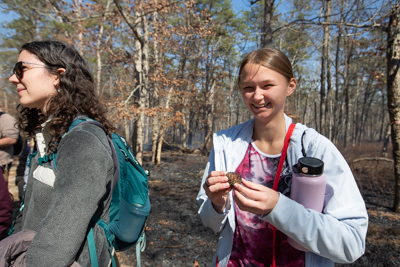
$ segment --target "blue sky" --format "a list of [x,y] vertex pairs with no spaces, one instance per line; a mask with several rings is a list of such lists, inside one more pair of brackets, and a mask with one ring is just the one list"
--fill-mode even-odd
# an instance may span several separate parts
[[232,0],[232,4],[235,12],[238,13],[243,10],[247,10],[248,9],[250,5],[249,2],[251,1],[247,0]]
[[[13,14],[11,13],[6,14],[2,13],[0,13],[0,22],[7,21],[7,20],[11,20],[13,18]],[[0,9],[1,12],[4,10]]]
[[[248,9],[250,4],[249,5],[250,0],[231,0],[235,12],[238,13],[243,10],[247,10]],[[1,23],[12,19],[14,15],[11,13],[6,14],[2,13],[0,13],[0,22]],[[0,12],[2,11],[1,7],[0,9]]]

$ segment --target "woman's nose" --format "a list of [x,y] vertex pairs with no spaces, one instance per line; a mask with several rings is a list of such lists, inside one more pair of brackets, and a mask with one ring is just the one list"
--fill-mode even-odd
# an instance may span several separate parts
[[259,86],[256,86],[254,93],[254,99],[258,100],[262,100],[264,98],[263,91]]
[[9,82],[14,84],[19,82],[19,81],[15,74],[11,74],[13,75],[9,77]]

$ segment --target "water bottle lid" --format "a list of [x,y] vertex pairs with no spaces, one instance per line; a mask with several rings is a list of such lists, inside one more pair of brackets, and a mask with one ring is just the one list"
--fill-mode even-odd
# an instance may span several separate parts
[[321,160],[316,158],[310,157],[303,157],[298,160],[297,169],[298,172],[305,175],[315,176],[322,175],[323,173],[324,166],[324,162]]

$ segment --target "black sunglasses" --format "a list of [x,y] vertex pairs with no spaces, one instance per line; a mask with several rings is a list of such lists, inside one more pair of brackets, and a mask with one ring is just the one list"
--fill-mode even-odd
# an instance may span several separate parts
[[23,64],[29,64],[41,66],[46,67],[46,65],[34,63],[27,62],[23,61],[20,61],[16,63],[13,70],[13,74],[15,74],[18,79],[22,79],[23,75]]

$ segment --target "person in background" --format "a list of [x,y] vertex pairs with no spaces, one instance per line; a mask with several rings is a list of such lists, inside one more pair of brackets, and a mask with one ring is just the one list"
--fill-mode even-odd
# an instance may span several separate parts
[[0,166],[4,170],[9,171],[11,167],[13,161],[14,151],[13,145],[17,142],[19,133],[18,129],[16,127],[16,120],[10,115],[6,113],[0,107]]
[[[111,198],[111,183],[114,171],[111,149],[104,130],[93,124],[80,124],[69,131],[69,127],[78,116],[85,116],[102,123],[107,130],[114,130],[111,124],[106,118],[106,109],[95,92],[95,84],[86,62],[74,47],[57,40],[46,40],[27,43],[22,46],[12,76],[8,79],[14,86],[20,98],[18,121],[20,129],[36,139],[37,153],[31,158],[22,214],[14,223],[15,229],[11,235],[0,243],[0,251],[7,251],[13,238],[26,231],[36,232],[24,256],[26,266],[34,267],[75,266],[91,266],[87,237],[89,226],[94,225],[93,230],[99,266],[109,266],[110,258],[107,239],[104,230],[91,219],[96,215],[108,223]],[[52,152],[57,152],[57,172],[53,171],[51,156]]]
[[[241,124],[214,134],[213,145],[205,170],[197,200],[200,205],[199,214],[204,225],[211,228],[220,235],[218,246],[211,265],[220,267],[231,266],[310,266],[317,267],[334,266],[334,262],[343,263],[353,262],[365,252],[365,241],[368,224],[368,217],[365,205],[349,166],[339,151],[329,140],[312,129],[298,123],[292,126],[292,119],[284,113],[286,98],[293,93],[297,85],[289,59],[281,51],[271,48],[264,48],[252,52],[245,57],[241,64],[237,83],[246,107],[253,113],[253,119]],[[292,168],[303,155],[302,146],[307,156],[323,160],[327,180],[322,213],[309,209],[290,199]],[[227,171],[242,175],[242,181],[231,186],[228,182]],[[287,241],[288,236],[309,251],[304,252],[292,247]],[[292,131],[287,150],[283,150],[286,137]],[[282,172],[277,171],[279,163],[283,163]],[[272,189],[277,179],[277,191]],[[286,151],[288,156],[280,158]]]
[[16,127],[16,120],[10,115],[6,113],[0,107],[0,240],[6,236],[8,227],[10,226],[12,213],[12,199],[11,199],[7,184],[8,180],[8,173],[12,165],[14,152],[13,145],[17,142],[19,133],[18,129]]
[[9,193],[8,188],[8,187],[4,178],[2,171],[0,167],[0,240],[4,239],[7,235],[11,222],[12,210],[12,200]]
[[23,147],[21,152],[19,156],[19,161],[18,165],[16,169],[16,175],[15,184],[18,188],[18,192],[19,200],[22,201],[29,172],[29,168],[27,165],[27,160],[30,154],[34,153],[36,151],[35,140],[34,138],[26,138],[24,141]]

